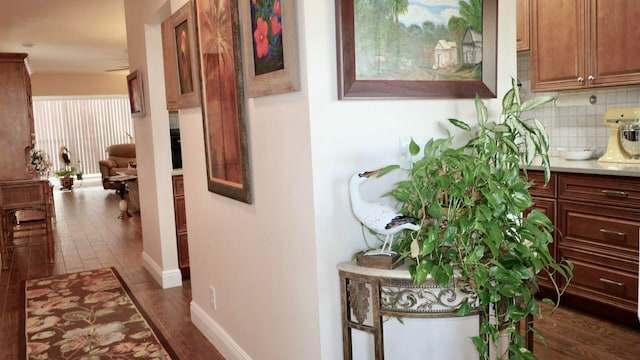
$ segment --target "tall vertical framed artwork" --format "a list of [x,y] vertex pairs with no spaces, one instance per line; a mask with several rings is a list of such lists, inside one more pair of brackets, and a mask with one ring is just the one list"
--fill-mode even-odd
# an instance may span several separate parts
[[128,93],[130,105],[131,116],[135,118],[145,117],[145,111],[144,96],[142,80],[140,73],[136,70],[131,73],[127,76],[127,81]]
[[299,90],[299,81],[297,55],[297,43],[294,17],[295,11],[295,0],[240,0],[242,37],[246,86],[248,97],[259,97],[295,91]]
[[244,102],[243,80],[240,38],[238,2],[233,0],[196,0],[196,11],[201,81],[201,89],[208,185],[209,191],[247,203],[252,203],[250,187],[250,172]]
[[196,38],[195,13],[194,4],[193,0],[190,0],[171,16],[171,20],[173,25],[176,62],[177,67],[178,85],[178,94],[177,99],[179,108],[186,108],[200,106],[200,86]]

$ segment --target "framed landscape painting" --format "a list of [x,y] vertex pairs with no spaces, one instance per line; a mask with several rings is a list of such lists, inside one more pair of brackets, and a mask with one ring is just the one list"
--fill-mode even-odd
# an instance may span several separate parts
[[295,91],[299,89],[296,32],[294,19],[295,7],[295,0],[240,0],[245,71],[248,97],[258,97]]
[[247,203],[252,203],[250,188],[250,172],[247,143],[246,118],[245,120],[243,80],[238,7],[238,2],[233,0],[196,0],[197,29],[200,52],[200,64],[202,104],[208,184],[209,191]]
[[464,0],[452,1],[430,0],[416,0],[409,2],[402,2],[355,0],[336,0],[336,13],[338,64],[338,98],[453,98],[492,97],[496,97],[497,31],[497,0]]

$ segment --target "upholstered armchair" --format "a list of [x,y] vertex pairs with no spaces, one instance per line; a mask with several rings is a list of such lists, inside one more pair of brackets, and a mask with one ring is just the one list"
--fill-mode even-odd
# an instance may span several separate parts
[[136,167],[136,157],[135,144],[115,144],[107,147],[107,159],[98,161],[102,178],[103,189],[112,189],[117,190],[120,188],[120,184],[111,182],[107,178],[111,176],[115,176],[119,172],[124,172],[132,167]]

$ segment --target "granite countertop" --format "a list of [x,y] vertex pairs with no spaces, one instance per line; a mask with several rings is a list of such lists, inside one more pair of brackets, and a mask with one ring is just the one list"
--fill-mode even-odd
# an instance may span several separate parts
[[177,169],[173,169],[172,172],[172,176],[176,176],[183,175],[183,169],[181,168]]
[[[551,170],[555,172],[578,173],[589,174],[606,175],[621,176],[640,177],[640,163],[635,164],[611,163],[600,162],[596,159],[586,160],[566,160],[560,157],[550,157]],[[533,165],[529,168],[532,170],[542,170],[542,166],[538,165]],[[540,164],[540,161],[534,161],[534,164]]]

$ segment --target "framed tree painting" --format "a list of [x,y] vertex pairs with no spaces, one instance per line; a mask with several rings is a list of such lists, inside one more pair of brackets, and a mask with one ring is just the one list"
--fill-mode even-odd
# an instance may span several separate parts
[[242,36],[247,92],[248,97],[258,97],[295,91],[299,89],[296,30],[294,21],[295,1],[291,0],[240,0]]
[[195,24],[194,5],[193,0],[190,0],[171,16],[174,32],[174,39],[178,81],[178,95],[177,99],[179,108],[186,108],[200,106],[200,85],[198,71],[198,62],[196,38]]
[[238,2],[231,0],[196,0],[196,11],[199,48],[202,104],[208,184],[209,191],[247,203],[252,203],[250,187],[250,170],[247,145],[247,134],[245,117],[242,66],[239,25]]
[[497,0],[464,0],[444,2],[440,0],[390,1],[336,0],[336,13],[338,68],[338,99],[361,98],[472,98],[478,95],[485,98],[496,97],[497,49]]

